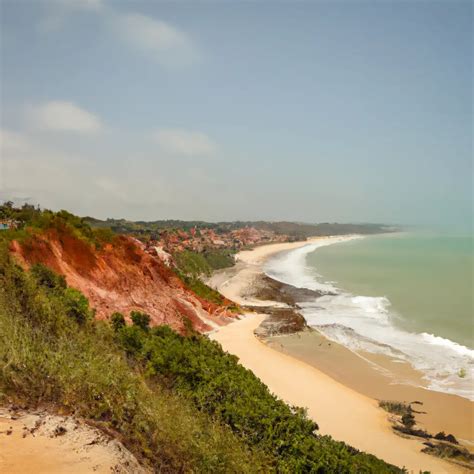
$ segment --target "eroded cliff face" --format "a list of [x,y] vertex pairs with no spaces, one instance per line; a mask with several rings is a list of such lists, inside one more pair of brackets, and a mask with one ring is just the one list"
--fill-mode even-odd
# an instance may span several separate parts
[[145,312],[150,315],[152,325],[167,324],[177,330],[183,330],[187,317],[197,331],[204,332],[231,321],[234,315],[225,308],[203,300],[186,288],[180,279],[162,261],[146,252],[139,242],[130,237],[117,236],[111,244],[106,244],[99,249],[64,230],[51,229],[45,232],[36,234],[21,243],[14,241],[11,246],[11,251],[16,257],[19,264],[26,268],[36,263],[40,263],[65,276],[68,285],[82,291],[96,311],[96,317],[100,319],[108,318],[113,312],[120,311],[126,318],[132,310]]

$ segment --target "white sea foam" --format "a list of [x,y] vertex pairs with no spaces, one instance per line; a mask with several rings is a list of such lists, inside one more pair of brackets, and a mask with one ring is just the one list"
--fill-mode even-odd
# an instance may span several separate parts
[[[474,400],[474,350],[445,338],[427,333],[410,333],[398,327],[397,320],[400,316],[390,310],[390,301],[385,296],[375,297],[354,295],[341,289],[333,282],[327,282],[311,267],[306,265],[306,256],[321,245],[310,244],[304,247],[278,255],[266,263],[265,270],[269,276],[291,285],[322,291],[328,294],[312,301],[301,303],[302,312],[309,325],[314,326],[328,338],[345,346],[351,350],[385,354],[396,360],[407,361],[423,373],[431,389],[448,393],[453,393]],[[335,242],[330,240],[326,245]]]

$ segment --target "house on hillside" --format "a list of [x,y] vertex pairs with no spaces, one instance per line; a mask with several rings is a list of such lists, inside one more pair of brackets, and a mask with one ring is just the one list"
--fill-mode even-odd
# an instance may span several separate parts
[[1,220],[0,221],[0,230],[4,230],[15,229],[18,227],[19,223],[19,222],[12,219],[3,219]]

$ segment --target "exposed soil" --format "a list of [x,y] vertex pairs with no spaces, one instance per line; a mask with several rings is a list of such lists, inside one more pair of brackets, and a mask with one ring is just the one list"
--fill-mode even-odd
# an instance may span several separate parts
[[55,229],[36,235],[21,243],[13,241],[11,249],[19,264],[26,268],[35,263],[42,263],[65,277],[69,286],[76,288],[86,295],[100,320],[107,318],[115,311],[122,312],[126,318],[132,310],[147,312],[151,317],[152,325],[167,324],[180,332],[185,326],[185,319],[189,319],[196,330],[204,332],[226,323],[236,316],[226,309],[226,301],[222,307],[204,300],[185,287],[177,275],[158,258],[147,253],[140,242],[130,237],[120,236],[114,239],[113,244],[108,244],[99,249],[67,232]]
[[107,436],[100,431],[73,417],[53,415],[43,410],[28,411],[15,409],[10,407],[0,407],[0,472],[11,474],[82,474],[87,473],[112,474],[147,474],[153,472],[140,465],[136,458],[118,441]]

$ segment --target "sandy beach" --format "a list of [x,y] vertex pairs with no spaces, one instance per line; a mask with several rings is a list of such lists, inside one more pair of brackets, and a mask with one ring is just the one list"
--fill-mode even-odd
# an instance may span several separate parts
[[[265,318],[264,314],[248,313],[240,320],[218,330],[209,336],[220,342],[225,350],[238,356],[242,364],[250,369],[278,396],[290,404],[307,407],[308,413],[320,426],[320,432],[346,442],[359,449],[374,454],[390,463],[405,467],[411,471],[428,470],[434,473],[465,471],[453,464],[420,452],[423,446],[421,441],[403,438],[393,432],[387,413],[378,407],[377,398],[409,401],[418,400],[423,401],[425,414],[417,416],[421,424],[433,432],[444,431],[451,432],[467,442],[472,441],[473,417],[473,403],[460,397],[443,394],[400,383],[370,367],[373,361],[359,357],[341,346],[331,343],[316,331],[274,337],[264,341],[256,337],[254,332]],[[310,239],[305,242],[285,243],[261,246],[249,251],[240,252],[237,257],[237,264],[234,268],[216,273],[208,282],[228,298],[242,305],[255,306],[281,306],[282,303],[245,298],[245,291],[262,271],[262,266],[265,260],[276,253],[300,247],[309,243],[324,245],[354,237],[325,237]],[[415,380],[421,376],[407,364],[401,370],[407,380]],[[390,359],[378,360],[379,365],[390,364]]]

